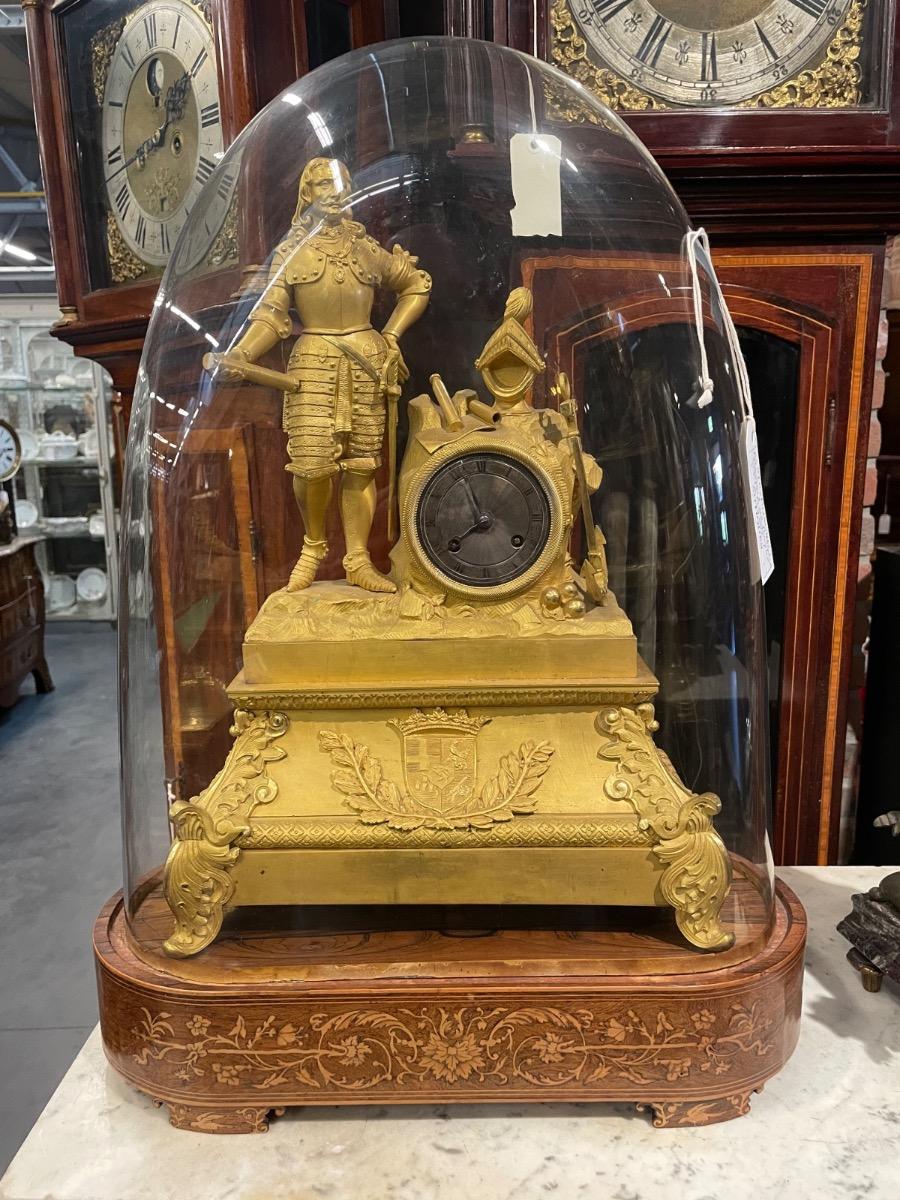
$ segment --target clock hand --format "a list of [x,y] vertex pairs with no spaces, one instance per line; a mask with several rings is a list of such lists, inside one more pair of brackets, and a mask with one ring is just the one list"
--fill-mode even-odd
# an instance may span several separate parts
[[487,530],[492,525],[493,521],[491,514],[487,513],[479,513],[475,524],[465,531],[457,535],[451,540],[460,543],[467,537],[474,532]]
[[107,183],[137,160],[142,161],[164,143],[165,135],[172,121],[180,119],[183,115],[187,94],[190,88],[190,74],[186,72],[168,90],[166,98],[166,121],[138,146],[136,150],[111,176],[107,177]]
[[[462,481],[464,488],[466,491],[473,511],[473,515],[476,522],[480,521],[482,515],[481,508],[467,477],[463,476]],[[476,523],[473,529],[478,527]]]

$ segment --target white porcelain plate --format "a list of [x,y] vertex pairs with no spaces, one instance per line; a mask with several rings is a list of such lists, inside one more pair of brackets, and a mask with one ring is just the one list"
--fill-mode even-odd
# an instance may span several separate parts
[[76,584],[68,575],[54,574],[49,577],[49,606],[51,610],[60,610],[70,608],[76,603]]
[[17,499],[15,503],[16,522],[19,530],[21,532],[36,525],[38,520],[38,511],[36,507],[32,502],[25,499]]
[[108,586],[107,574],[100,568],[90,567],[81,571],[76,580],[76,588],[78,599],[82,601],[93,602],[100,602],[106,597]]

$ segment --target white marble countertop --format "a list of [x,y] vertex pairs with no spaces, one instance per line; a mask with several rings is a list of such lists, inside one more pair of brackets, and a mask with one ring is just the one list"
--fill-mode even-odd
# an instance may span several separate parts
[[97,1030],[92,1034],[0,1183],[0,1200],[308,1200],[649,1200],[660,1196],[672,1200],[895,1200],[900,1194],[900,991],[887,980],[880,994],[867,993],[844,957],[849,944],[833,928],[850,909],[850,894],[877,883],[884,870],[841,868],[785,868],[780,872],[806,906],[810,922],[802,1029],[797,1050],[783,1071],[753,1101],[750,1116],[701,1129],[657,1130],[630,1106],[562,1104],[296,1109],[274,1122],[266,1135],[223,1137],[177,1131],[168,1125],[166,1114],[134,1092],[106,1066]]

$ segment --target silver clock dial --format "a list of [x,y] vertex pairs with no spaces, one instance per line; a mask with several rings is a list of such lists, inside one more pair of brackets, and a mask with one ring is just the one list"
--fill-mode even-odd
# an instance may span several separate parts
[[573,0],[572,12],[583,36],[604,63],[643,91],[669,103],[695,107],[735,105],[773,87],[819,61],[850,8],[852,0],[652,0]]
[[[153,1],[136,10],[123,31],[112,56],[103,100],[103,147],[106,188],[110,216],[133,254],[150,266],[165,266],[191,208],[223,155],[223,142],[213,34],[196,8],[183,0]],[[221,213],[210,213],[210,220],[223,219],[229,198],[224,198]]]

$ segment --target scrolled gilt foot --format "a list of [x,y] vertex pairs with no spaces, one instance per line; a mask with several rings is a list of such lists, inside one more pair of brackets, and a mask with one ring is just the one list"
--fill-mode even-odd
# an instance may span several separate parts
[[659,884],[664,901],[673,908],[679,929],[690,944],[704,950],[727,950],[736,938],[720,924],[719,915],[732,883],[732,868],[728,853],[711,820],[721,809],[720,801],[713,793],[695,794],[685,787],[664,753],[655,745],[652,735],[658,727],[651,704],[635,707],[609,707],[599,713],[596,724],[604,743],[597,756],[616,763],[614,773],[605,781],[604,790],[609,798],[629,803],[638,817],[640,827],[657,836],[652,851],[665,868]]
[[208,946],[220,932],[225,909],[235,888],[229,871],[240,856],[239,839],[249,830],[248,819],[257,805],[271,802],[277,794],[277,785],[267,771],[268,763],[285,758],[285,751],[272,743],[286,732],[290,723],[285,713],[265,711],[251,713],[238,709],[231,730],[234,742],[222,769],[203,792],[188,802],[177,801],[169,812],[175,828],[175,837],[166,862],[163,887],[166,901],[175,919],[175,929],[164,945],[165,952],[174,957],[190,957]]

